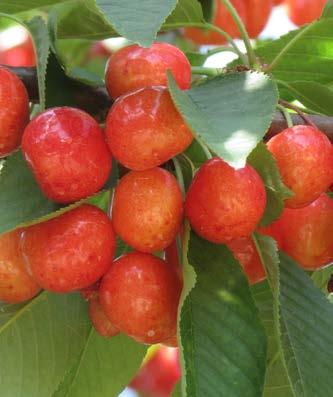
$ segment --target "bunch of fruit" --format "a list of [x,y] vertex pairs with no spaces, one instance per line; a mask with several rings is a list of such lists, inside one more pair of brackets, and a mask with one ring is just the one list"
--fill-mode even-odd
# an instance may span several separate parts
[[[189,89],[191,80],[191,70],[189,62],[180,50],[169,44],[156,43],[150,48],[142,48],[137,45],[131,45],[113,54],[108,62],[105,79],[107,90],[115,101],[106,119],[105,135],[96,121],[83,111],[67,107],[51,108],[41,113],[28,123],[28,97],[21,80],[4,68],[0,68],[0,154],[5,156],[21,144],[24,156],[45,196],[61,204],[73,203],[97,192],[104,186],[110,174],[113,157],[128,170],[115,189],[109,215],[88,203],[80,204],[53,218],[0,236],[0,300],[12,303],[30,299],[42,289],[59,293],[66,293],[79,290],[88,302],[91,320],[99,333],[109,337],[121,332],[145,344],[163,343],[176,346],[177,311],[182,287],[182,280],[176,244],[177,237],[182,235],[181,229],[184,213],[197,234],[214,243],[227,244],[243,267],[251,284],[265,279],[265,273],[251,235],[257,228],[266,206],[266,194],[264,184],[257,172],[249,165],[236,170],[219,157],[209,158],[197,172],[184,198],[175,176],[161,166],[185,150],[193,140],[193,134],[176,109],[167,88],[167,69],[171,71],[180,88]],[[333,202],[325,193],[333,182],[333,156],[332,145],[326,136],[314,127],[295,126],[280,133],[268,142],[267,146],[275,158],[283,180],[294,194],[286,203],[286,208],[278,222],[260,231],[274,237],[282,249],[298,261],[303,268],[312,269],[324,266],[333,260]],[[117,234],[133,251],[114,259]],[[164,260],[154,254],[163,252]]]

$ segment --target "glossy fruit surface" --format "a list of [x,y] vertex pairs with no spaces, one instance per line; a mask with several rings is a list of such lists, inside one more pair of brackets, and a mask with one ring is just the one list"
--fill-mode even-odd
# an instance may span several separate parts
[[116,98],[129,92],[150,86],[167,86],[167,70],[171,71],[180,89],[186,89],[190,88],[191,78],[191,66],[184,53],[176,47],[167,43],[155,43],[149,48],[144,48],[137,45],[131,45],[121,49],[111,56],[106,68],[105,81],[107,90],[112,98]]
[[290,19],[295,25],[301,26],[307,23],[311,23],[316,19],[320,18],[326,4],[326,0],[284,0],[287,8],[287,12]]
[[10,153],[19,147],[24,129],[29,120],[29,101],[27,91],[20,79],[13,73],[4,67],[0,67],[0,157],[3,157]]
[[165,259],[170,265],[174,266],[178,275],[180,280],[182,281],[183,279],[183,275],[182,268],[181,264],[176,240],[174,240],[165,250]]
[[174,268],[163,260],[149,254],[133,252],[123,256],[114,262],[102,281],[100,289],[100,300],[105,311],[111,322],[121,331],[140,342],[149,344],[160,343],[176,334],[177,312],[181,290],[181,284]]
[[318,199],[308,206],[300,209],[290,209],[286,208],[277,223],[276,227],[278,227],[282,236],[282,249],[305,269],[316,269],[325,266],[333,261],[333,200],[329,198],[326,194],[322,194]]
[[14,46],[5,49],[0,51],[0,64],[2,64],[17,67],[32,67],[36,65],[35,53],[32,40],[28,33],[26,33],[25,38],[22,42]]
[[90,115],[78,109],[67,107],[60,107],[46,110],[31,121],[25,129],[22,141],[22,148],[25,157],[34,174],[36,179],[45,195],[52,200],[61,203],[73,202],[93,194],[102,188],[111,172],[112,158],[99,125]]
[[32,298],[40,291],[40,288],[26,267],[25,262],[20,249],[20,245],[22,230],[20,229],[3,234],[0,237],[0,301],[3,301],[7,303],[16,303],[23,302]]
[[37,282],[45,289],[56,292],[68,292],[88,287],[94,283],[107,271],[111,264],[115,250],[115,237],[111,222],[105,213],[92,205],[84,204],[55,218],[32,226],[26,229],[22,243],[22,250]]
[[106,315],[102,307],[98,298],[99,297],[89,300],[89,308],[88,310],[90,319],[95,329],[101,336],[106,337],[111,337],[117,335],[120,331],[114,327]]
[[294,192],[294,196],[286,201],[286,206],[292,208],[297,208],[306,206],[319,197],[321,193],[325,192],[329,187],[333,181],[333,153],[332,146],[328,138],[321,131],[309,126],[298,125],[283,131],[268,141],[267,146],[275,158],[284,183]]
[[[241,37],[237,26],[227,8],[223,5],[221,0],[216,0],[214,4],[215,9],[212,24],[218,27],[228,33],[231,37],[236,38]],[[184,33],[185,37],[191,40],[196,44],[205,45],[205,44],[210,45],[217,45],[226,43],[226,39],[220,34],[216,32],[210,30],[206,30],[195,28],[187,28]],[[243,0],[231,0],[232,5],[233,5],[242,19],[245,20],[246,18],[246,8]]]
[[266,274],[262,263],[257,250],[253,241],[252,237],[243,237],[241,238],[235,239],[229,242],[227,245],[241,265],[248,279],[250,284],[254,284],[262,281],[266,278]]
[[196,174],[188,191],[185,204],[185,212],[192,226],[198,235],[212,242],[219,243],[225,243],[236,238],[249,236],[254,230],[263,214],[266,203],[266,195],[263,183],[256,171],[249,165],[243,168],[235,169],[230,166],[220,158],[213,158],[205,163]]
[[193,136],[190,130],[186,125],[174,105],[167,89],[160,87],[150,87],[129,94],[119,98],[111,108],[108,114],[106,122],[106,130],[107,140],[112,153],[121,164],[133,170],[143,170],[159,166],[187,148],[192,141]]
[[139,251],[151,253],[162,250],[171,244],[179,231],[183,213],[182,193],[175,177],[167,171],[161,168],[154,168],[146,171],[133,171],[124,176],[116,187],[113,202],[112,215],[112,219],[115,231],[127,244]]
[[259,36],[259,35],[264,29],[269,19],[273,6],[272,0],[247,0],[244,2],[246,5],[246,28],[251,38],[255,38]]

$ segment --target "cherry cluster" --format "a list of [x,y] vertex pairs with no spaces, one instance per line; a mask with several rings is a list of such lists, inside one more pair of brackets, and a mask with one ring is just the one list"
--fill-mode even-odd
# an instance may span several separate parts
[[[256,170],[249,165],[236,170],[219,157],[209,158],[197,172],[187,192],[184,203],[181,189],[174,175],[161,166],[188,148],[194,137],[174,105],[167,87],[167,69],[171,71],[180,88],[186,90],[191,84],[191,69],[188,60],[180,50],[170,44],[154,43],[150,49],[133,45],[123,48],[111,56],[106,69],[105,81],[108,92],[115,101],[108,113],[104,132],[93,118],[81,110],[65,107],[47,109],[28,123],[28,97],[24,86],[16,76],[4,68],[0,68],[0,104],[7,104],[0,107],[0,152],[3,157],[21,145],[24,156],[45,196],[61,204],[74,203],[99,191],[109,179],[113,158],[128,170],[115,188],[109,215],[91,204],[77,204],[54,217],[28,227],[18,229],[0,236],[0,300],[11,303],[29,300],[42,289],[58,293],[66,293],[79,290],[88,303],[91,320],[99,333],[109,337],[122,332],[142,343],[176,345],[177,312],[182,286],[182,277],[176,242],[177,236],[181,239],[184,214],[197,234],[211,242],[228,246],[242,265],[250,283],[260,282],[266,276],[252,237],[265,211],[267,198],[264,184]],[[293,192],[280,219],[259,231],[274,237],[280,247],[305,268],[313,269],[327,265],[333,260],[333,202],[325,193],[333,182],[333,156],[332,145],[325,135],[314,127],[295,126],[279,133],[266,144],[274,157],[284,182]],[[130,247],[130,251],[115,259],[117,236]]]

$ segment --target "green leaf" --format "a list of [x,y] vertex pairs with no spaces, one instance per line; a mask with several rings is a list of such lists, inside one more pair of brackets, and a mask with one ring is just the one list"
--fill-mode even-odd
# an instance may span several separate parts
[[[55,295],[43,291],[41,294],[25,305],[5,322],[0,321],[0,354],[2,358],[0,362],[0,396],[5,397],[25,397],[29,396],[38,397],[51,396],[66,373],[73,364],[83,347],[88,336],[89,324],[86,312],[86,306],[78,294]],[[0,318],[4,315],[0,311]]]
[[184,24],[192,22],[201,23],[204,19],[202,9],[200,2],[197,0],[178,0],[177,5],[173,12],[167,19],[163,25],[161,30],[166,30],[184,26]]
[[322,18],[333,18],[333,1],[331,0],[327,0],[327,3],[323,13]]
[[277,91],[274,84],[266,74],[252,72],[226,74],[210,80],[187,91],[181,91],[177,86],[173,78],[169,74],[169,87],[173,101],[192,131],[203,139],[213,152],[234,166],[244,166],[248,155],[263,137],[267,131],[273,117],[277,102]]
[[0,301],[0,327],[6,323],[27,303],[15,304],[8,304]]
[[53,395],[53,397],[85,397],[98,396],[117,397],[133,377],[137,371],[146,353],[147,347],[132,340],[124,335],[118,335],[109,339],[101,337],[91,328],[89,336],[83,349],[77,361],[68,373],[58,389]]
[[63,2],[68,0],[10,0],[6,1],[2,1],[0,4],[0,12],[11,14],[18,13],[29,10],[34,9],[51,6],[52,5]]
[[282,212],[284,207],[284,200],[292,196],[294,194],[284,185],[275,160],[263,142],[260,142],[254,150],[250,154],[248,158],[248,163],[254,167],[261,177],[265,185],[267,197],[267,202],[266,209],[260,224],[264,226],[268,225],[278,218]]
[[175,387],[172,393],[172,397],[182,397],[181,386],[181,382],[178,382]]
[[178,0],[166,0],[162,1],[150,0],[96,0],[96,3],[104,13],[111,24],[120,35],[143,46],[149,47],[153,42],[161,26],[165,20],[171,13],[176,6]]
[[329,266],[324,268],[313,272],[311,276],[311,278],[315,286],[321,290],[325,295],[328,295],[328,291],[327,286],[328,288],[328,283],[333,273],[333,264]]
[[55,210],[57,205],[45,198],[37,184],[33,175],[26,163],[20,150],[7,158],[0,175],[0,233],[13,229],[20,224],[39,218]]
[[186,395],[191,397],[200,396],[211,397],[224,395],[229,397],[250,396],[257,397],[262,394],[265,374],[266,342],[263,328],[258,318],[258,314],[250,293],[247,281],[239,265],[225,246],[212,244],[191,233],[188,254],[188,260],[196,273],[196,284],[186,297],[181,312],[180,326],[181,342],[183,351],[186,382]]

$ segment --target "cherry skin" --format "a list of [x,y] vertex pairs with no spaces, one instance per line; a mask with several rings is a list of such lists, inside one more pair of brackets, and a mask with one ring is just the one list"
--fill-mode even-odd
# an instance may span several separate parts
[[119,330],[114,327],[106,315],[101,305],[98,297],[90,300],[89,305],[88,311],[90,319],[95,329],[101,336],[110,338],[118,334]]
[[181,284],[175,269],[163,260],[149,254],[137,252],[131,252],[114,261],[109,270],[102,280],[100,291],[100,300],[104,310],[112,324],[122,332],[140,342],[148,344],[160,343],[176,334],[177,318],[177,312],[181,291]]
[[100,285],[100,280],[97,281],[97,282],[84,288],[80,290],[80,294],[83,299],[88,302],[91,300],[98,298],[98,293]]
[[170,347],[176,347],[174,348],[178,347],[178,344],[177,335],[174,335],[174,336],[162,342],[164,343],[161,343],[165,346]]
[[182,267],[180,261],[178,249],[176,240],[174,240],[169,246],[165,248],[165,259],[170,265],[174,266],[181,282],[183,282],[183,278]]
[[[240,37],[239,30],[230,13],[220,0],[216,0],[214,4],[215,9],[212,24],[220,28],[229,34],[231,37],[236,38]],[[201,29],[195,28],[186,28],[184,34],[185,37],[191,40],[196,44],[203,45],[217,45],[226,43],[226,39],[220,34],[216,32],[209,30],[206,31]],[[246,8],[243,0],[231,0],[231,2],[242,19],[245,20],[246,18]]]
[[80,110],[68,107],[59,107],[46,110],[31,121],[25,129],[22,141],[22,147],[24,155],[36,178],[44,194],[50,199],[60,203],[68,203],[73,202],[93,194],[102,188],[111,172],[112,158],[98,123],[88,114]]
[[68,292],[88,287],[97,281],[110,268],[115,250],[115,236],[111,222],[105,213],[92,205],[84,204],[55,218],[32,226],[26,229],[22,242],[22,250],[36,280],[44,289],[56,292]]
[[162,164],[183,151],[191,144],[193,137],[191,132],[176,109],[172,101],[168,90],[162,87],[149,87],[129,94],[119,98],[111,108],[108,114],[106,122],[106,130],[107,140],[112,153],[119,162],[126,167],[135,170],[144,170],[158,166]]
[[306,206],[318,198],[320,194],[326,191],[333,181],[333,153],[332,146],[328,138],[321,131],[309,126],[298,125],[283,131],[268,141],[267,146],[275,158],[284,183],[294,192],[294,196],[286,200],[286,206],[292,208],[298,208]]
[[326,0],[285,0],[288,15],[291,21],[295,24],[299,26],[312,22],[320,17],[324,9],[326,4]]
[[4,67],[0,67],[0,158],[9,154],[20,146],[23,131],[29,120],[29,102],[27,90],[19,78],[13,73]]
[[29,34],[27,32],[25,38],[20,44],[6,49],[0,52],[0,64],[2,64],[17,67],[32,67],[36,65],[36,60],[34,48],[32,40]]
[[251,38],[255,38],[259,36],[259,35],[264,29],[268,21],[273,7],[272,0],[246,0],[246,27],[248,33]]
[[26,267],[25,261],[20,249],[22,229],[17,229],[17,230],[0,235],[0,301],[3,301],[7,303],[19,303],[32,299],[40,290],[40,288]]
[[189,89],[191,81],[191,66],[184,53],[176,47],[167,43],[155,43],[149,48],[144,48],[137,45],[130,45],[114,53],[110,58],[106,67],[105,82],[107,90],[112,98],[116,98],[127,93],[149,86],[167,86],[167,69],[171,71],[180,89]]
[[172,174],[165,170],[160,168],[154,168],[146,171],[133,171],[124,176],[116,187],[113,202],[112,215],[112,219],[115,231],[126,243],[137,250],[144,252],[152,253],[163,249],[170,245],[179,231],[183,213],[182,193],[176,179]]
[[266,201],[266,197],[265,188],[262,181],[257,173],[252,167],[248,165],[240,169],[235,169],[219,158],[213,158],[205,163],[196,174],[188,191],[185,204],[185,212],[193,228],[198,235],[214,243],[225,243],[236,238],[249,236],[253,232],[264,212]]
[[262,263],[257,250],[253,241],[252,236],[248,237],[244,237],[232,240],[227,245],[241,265],[247,277],[250,284],[255,284],[262,281],[266,278],[266,274]]

